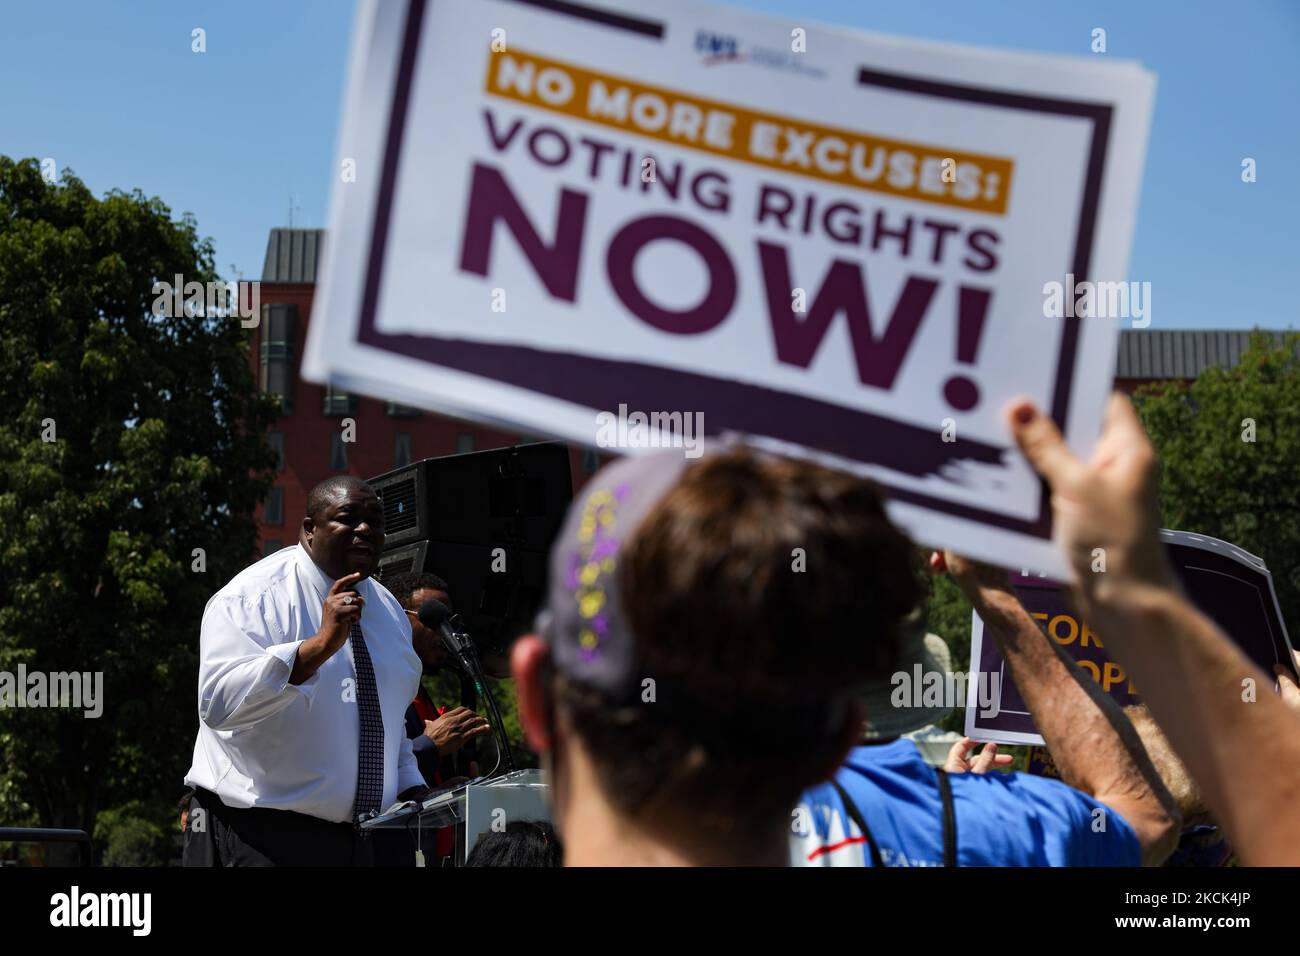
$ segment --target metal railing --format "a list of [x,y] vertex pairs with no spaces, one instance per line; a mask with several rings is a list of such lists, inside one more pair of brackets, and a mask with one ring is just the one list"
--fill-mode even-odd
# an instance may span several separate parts
[[93,858],[90,836],[84,830],[76,829],[4,827],[0,827],[0,842],[79,843],[81,866],[90,866]]

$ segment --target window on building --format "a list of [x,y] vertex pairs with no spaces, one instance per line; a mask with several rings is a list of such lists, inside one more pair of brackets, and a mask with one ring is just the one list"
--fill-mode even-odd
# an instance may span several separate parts
[[259,362],[259,386],[262,392],[279,396],[282,413],[288,414],[293,412],[293,382],[292,367],[294,332],[297,312],[296,305],[263,305],[261,319],[262,327]]
[[417,417],[421,414],[420,409],[410,406],[394,402],[388,402],[386,405],[386,413],[391,417],[406,418]]
[[457,438],[456,449],[457,454],[465,453],[474,451],[475,447],[475,439],[473,434],[469,433],[460,433]]
[[273,431],[268,433],[268,443],[277,456],[277,471],[281,471],[285,468],[284,449],[284,435],[280,432]]
[[408,465],[411,461],[411,435],[408,433],[398,433],[395,435],[394,452],[394,457],[393,468],[399,468]]
[[323,413],[327,415],[346,415],[355,414],[357,410],[357,400],[355,396],[347,392],[328,386],[324,389],[323,406]]
[[330,468],[336,471],[344,471],[348,468],[346,444],[340,431],[331,434]]
[[282,542],[278,539],[265,539],[264,544],[263,557],[268,556],[282,549]]
[[263,515],[263,523],[271,525],[279,525],[283,523],[283,487],[273,487],[269,493],[264,506]]

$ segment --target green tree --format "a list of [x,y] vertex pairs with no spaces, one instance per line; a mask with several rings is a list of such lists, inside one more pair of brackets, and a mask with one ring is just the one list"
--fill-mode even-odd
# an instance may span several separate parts
[[[538,766],[538,756],[527,747],[518,712],[518,703],[514,679],[488,679],[488,685],[500,710],[506,735],[517,767],[521,768]],[[455,707],[459,700],[459,682],[452,670],[444,670],[431,677],[424,678],[426,688],[437,706]],[[486,735],[478,741],[480,771],[485,774],[492,770],[497,757],[497,751],[492,741]],[[480,698],[476,712],[492,720],[485,702]]]
[[165,822],[150,818],[157,814],[157,808],[144,806],[141,801],[133,801],[118,807],[105,810],[98,815],[96,837],[102,848],[102,866],[126,867],[131,866],[160,866],[166,864],[169,850],[170,836],[176,832],[178,818],[174,808]]
[[103,672],[103,716],[94,720],[67,708],[0,710],[0,822],[78,827],[93,832],[99,810],[140,802],[172,814],[194,738],[198,624],[207,598],[251,559],[255,544],[254,508],[270,486],[276,459],[264,437],[276,407],[257,392],[249,359],[251,336],[235,317],[153,314],[155,280],[216,281],[211,241],[199,238],[191,215],[176,221],[161,200],[114,190],[99,200],[74,176],[46,184],[35,161],[0,158],[0,457],[0,671]]
[[1138,411],[1163,463],[1160,494],[1163,526],[1225,539],[1261,557],[1272,572],[1281,610],[1294,641],[1300,632],[1300,334],[1273,336],[1257,333],[1235,368],[1211,368],[1191,383],[1166,382],[1144,386],[1135,396]]

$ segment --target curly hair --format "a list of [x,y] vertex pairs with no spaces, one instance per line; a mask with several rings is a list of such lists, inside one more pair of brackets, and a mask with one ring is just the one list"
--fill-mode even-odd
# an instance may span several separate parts
[[404,572],[385,579],[383,584],[397,599],[403,607],[409,610],[419,610],[413,604],[413,597],[416,592],[426,589],[441,591],[450,595],[450,590],[446,581],[437,575],[430,572]]

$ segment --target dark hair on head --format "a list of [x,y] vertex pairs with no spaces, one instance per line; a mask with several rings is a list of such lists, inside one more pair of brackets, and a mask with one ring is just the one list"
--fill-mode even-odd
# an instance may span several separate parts
[[307,515],[314,518],[325,508],[335,503],[337,499],[355,491],[360,491],[377,497],[376,492],[366,481],[351,475],[337,475],[325,479],[315,485],[308,493],[306,504]]
[[409,610],[420,610],[414,605],[413,596],[419,590],[428,589],[440,591],[450,595],[450,589],[445,580],[431,572],[405,572],[386,578],[383,583],[385,587],[394,595],[403,607]]
[[[620,811],[631,816],[688,815],[693,835],[723,844],[746,840],[793,805],[801,792],[829,771],[841,755],[851,693],[867,681],[886,677],[894,667],[900,639],[919,623],[924,594],[917,554],[909,539],[888,520],[880,493],[871,481],[813,463],[763,455],[741,448],[705,458],[688,469],[623,543],[616,573],[625,620],[636,635],[640,672],[675,692],[654,702],[614,706],[608,698],[561,676],[556,679],[556,696],[593,761],[606,796]],[[720,721],[702,715],[718,713],[726,733],[712,732]]]
[[549,822],[538,820],[510,821],[503,832],[490,831],[481,835],[468,856],[466,867],[558,867],[562,865],[562,850],[553,827]]
[[183,792],[178,803],[178,809],[183,812],[189,809],[192,800],[196,793],[195,789],[191,787],[187,787]]

